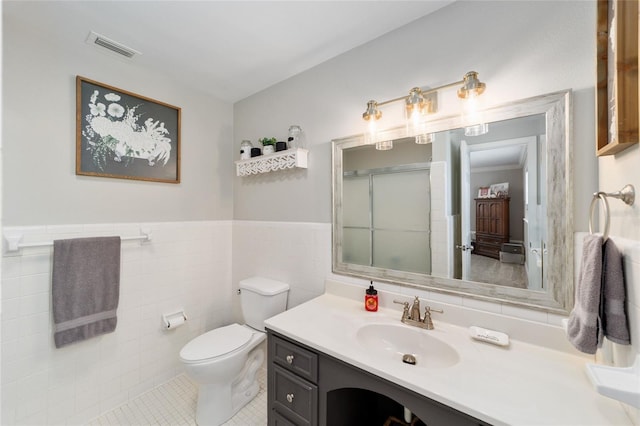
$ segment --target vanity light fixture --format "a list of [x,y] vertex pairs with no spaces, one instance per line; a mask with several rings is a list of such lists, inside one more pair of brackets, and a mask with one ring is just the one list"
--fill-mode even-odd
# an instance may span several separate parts
[[482,109],[479,104],[479,96],[484,92],[486,85],[478,80],[477,72],[468,72],[463,79],[463,87],[458,90],[458,97],[463,100],[463,122],[465,123],[464,136],[478,136],[488,132],[488,124],[483,119]]
[[366,110],[362,115],[363,119],[368,122],[368,131],[367,135],[368,143],[376,143],[376,149],[383,150],[391,149],[393,145],[391,141],[377,141],[377,122],[383,117],[379,107],[399,101],[404,101],[407,126],[409,132],[416,135],[415,143],[422,144],[432,142],[434,135],[426,132],[425,116],[437,112],[437,97],[438,91],[462,84],[457,93],[458,97],[464,101],[463,110],[463,117],[465,125],[465,136],[476,136],[488,132],[488,125],[481,121],[481,115],[476,107],[478,98],[484,91],[487,86],[478,79],[478,72],[472,71],[466,73],[462,80],[430,89],[417,87],[412,88],[408,95],[380,102],[373,100],[368,101]]

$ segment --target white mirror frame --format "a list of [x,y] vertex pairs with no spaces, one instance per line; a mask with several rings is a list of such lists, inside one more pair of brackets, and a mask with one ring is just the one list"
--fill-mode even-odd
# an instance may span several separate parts
[[[454,279],[347,263],[343,262],[342,244],[343,238],[342,210],[343,174],[343,149],[365,145],[364,134],[332,140],[333,199],[332,212],[332,269],[335,273],[411,287],[516,305],[561,314],[568,314],[573,306],[574,293],[573,192],[572,125],[571,91],[567,90],[522,100],[484,110],[485,121],[488,123],[539,114],[545,114],[547,149],[547,227],[548,240],[545,269],[543,273],[546,289],[539,291]],[[430,132],[438,132],[464,127],[460,116],[453,116],[429,122]],[[403,126],[382,132],[382,139],[389,140],[413,136],[407,133]]]

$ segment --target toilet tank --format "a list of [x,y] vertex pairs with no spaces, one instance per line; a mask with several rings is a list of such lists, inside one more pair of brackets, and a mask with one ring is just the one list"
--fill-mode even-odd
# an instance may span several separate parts
[[287,298],[289,288],[288,284],[278,281],[262,277],[253,277],[240,281],[240,289],[241,307],[245,323],[256,330],[265,331],[264,324],[264,320],[276,315],[286,310]]

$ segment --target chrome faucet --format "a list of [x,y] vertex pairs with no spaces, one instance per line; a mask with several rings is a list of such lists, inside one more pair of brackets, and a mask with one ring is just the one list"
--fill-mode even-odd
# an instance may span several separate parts
[[443,313],[443,310],[433,309],[426,305],[425,309],[424,318],[420,319],[420,302],[418,297],[416,295],[410,310],[409,306],[409,302],[393,300],[394,303],[401,304],[403,305],[403,311],[401,321],[406,324],[430,330],[434,330],[434,327],[431,316],[431,312]]

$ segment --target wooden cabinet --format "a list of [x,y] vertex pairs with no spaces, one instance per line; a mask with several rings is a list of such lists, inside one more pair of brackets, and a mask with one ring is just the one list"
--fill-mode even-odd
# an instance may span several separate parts
[[482,255],[498,259],[502,244],[509,242],[509,198],[480,198],[476,200],[476,238],[474,254]]

